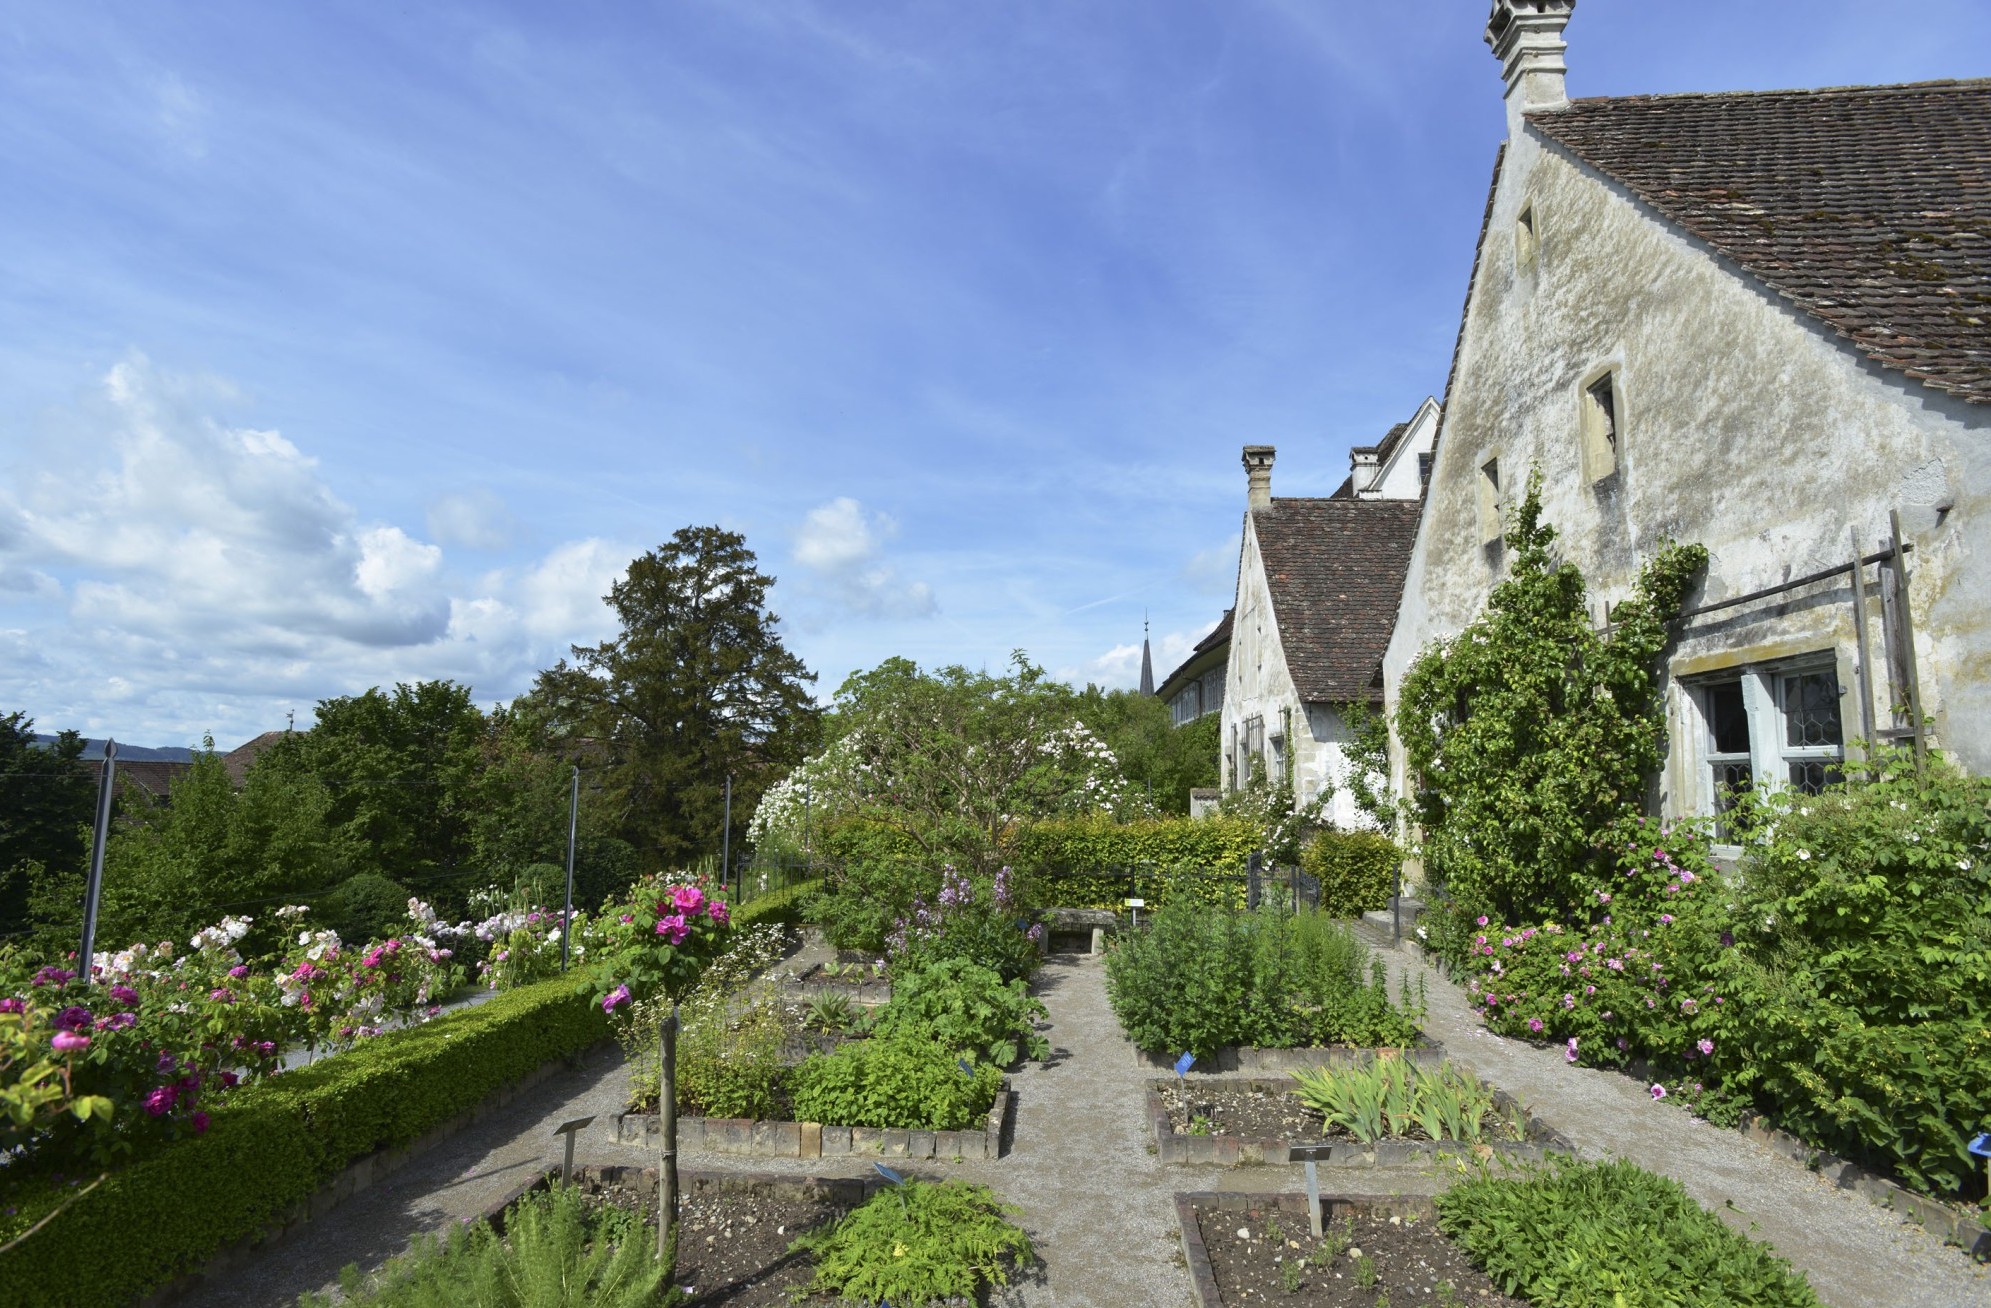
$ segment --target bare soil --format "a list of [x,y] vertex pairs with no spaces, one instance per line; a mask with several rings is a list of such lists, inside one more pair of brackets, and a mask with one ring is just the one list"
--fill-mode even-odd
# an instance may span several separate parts
[[[1326,1128],[1323,1115],[1307,1106],[1290,1091],[1248,1090],[1221,1090],[1189,1082],[1186,1097],[1174,1081],[1156,1082],[1173,1131],[1180,1134],[1222,1134],[1257,1139],[1354,1140],[1353,1136],[1340,1127]],[[1514,1138],[1518,1133],[1498,1115],[1488,1114],[1486,1139]],[[1430,1137],[1414,1126],[1409,1133],[1389,1139],[1424,1140]]]
[[1473,1308],[1519,1307],[1525,1303],[1504,1294],[1428,1219],[1356,1215],[1331,1222],[1322,1240],[1315,1242],[1301,1217],[1289,1212],[1249,1214],[1233,1210],[1198,1209],[1198,1221],[1225,1306],[1272,1302],[1303,1308],[1375,1308],[1379,1305],[1469,1305]]

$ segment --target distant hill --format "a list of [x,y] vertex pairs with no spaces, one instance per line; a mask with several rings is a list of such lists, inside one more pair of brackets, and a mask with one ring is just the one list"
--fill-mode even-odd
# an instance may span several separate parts
[[[183,747],[143,747],[118,741],[118,758],[120,762],[156,762],[189,764],[194,760],[195,750]],[[105,740],[86,738],[81,758],[86,761],[100,761],[104,754]],[[33,733],[33,743],[52,747],[59,738],[51,733]]]

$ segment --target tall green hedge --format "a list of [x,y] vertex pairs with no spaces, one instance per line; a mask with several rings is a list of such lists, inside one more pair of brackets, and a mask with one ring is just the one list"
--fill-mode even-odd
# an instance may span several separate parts
[[1301,868],[1319,879],[1321,887],[1320,909],[1335,917],[1357,917],[1366,912],[1386,908],[1397,887],[1398,874],[1403,858],[1402,850],[1388,837],[1374,832],[1319,831],[1301,851]]
[[1254,823],[1218,815],[1204,818],[1168,817],[1119,823],[1101,815],[1038,822],[1020,833],[1014,855],[1016,868],[1028,879],[1034,903],[1060,907],[1119,907],[1126,896],[1139,895],[1154,909],[1181,895],[1212,904],[1242,906],[1246,892],[1242,876],[1250,853],[1262,844],[1262,834]]
[[[121,1304],[200,1266],[217,1251],[274,1223],[351,1163],[374,1152],[405,1145],[552,1059],[577,1055],[608,1035],[601,1012],[570,976],[518,989],[430,1023],[384,1034],[345,1054],[286,1073],[230,1096],[215,1109],[208,1132],[169,1143],[120,1168],[40,1231],[0,1257],[0,1308],[85,1308]],[[3,1198],[29,1223],[77,1192],[66,1183],[42,1178],[19,1186]]]

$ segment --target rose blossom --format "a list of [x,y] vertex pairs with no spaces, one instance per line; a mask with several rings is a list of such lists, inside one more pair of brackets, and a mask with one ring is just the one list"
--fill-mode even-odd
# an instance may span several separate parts
[[698,913],[705,904],[705,893],[696,886],[682,886],[675,889],[672,894],[672,905],[680,914],[688,915]]
[[55,1034],[50,1042],[56,1052],[66,1054],[77,1052],[88,1048],[91,1043],[91,1038],[69,1030],[63,1030]]
[[724,925],[730,922],[730,913],[727,904],[715,899],[707,902],[706,907],[706,914],[711,920]]
[[668,944],[675,946],[682,943],[689,933],[689,927],[685,918],[681,913],[660,918],[656,926],[656,934],[663,936]]

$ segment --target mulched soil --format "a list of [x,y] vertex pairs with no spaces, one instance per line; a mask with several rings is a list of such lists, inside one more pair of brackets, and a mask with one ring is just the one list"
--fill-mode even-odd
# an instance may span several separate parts
[[[1188,1086],[1186,1100],[1173,1082],[1157,1083],[1173,1131],[1182,1134],[1222,1134],[1256,1139],[1353,1140],[1352,1136],[1340,1128],[1325,1130],[1323,1115],[1307,1107],[1295,1094],[1288,1092],[1225,1090]],[[1495,1116],[1489,1115],[1489,1138],[1505,1138],[1512,1133],[1502,1130]],[[1420,1140],[1429,1138],[1416,1127],[1400,1139]]]
[[[1314,1242],[1301,1215],[1284,1211],[1256,1219],[1238,1211],[1198,1209],[1199,1224],[1224,1305],[1263,1303],[1339,1308],[1402,1308],[1406,1305],[1521,1306],[1526,1302],[1502,1294],[1428,1219],[1354,1215],[1331,1222],[1323,1242]],[[1296,1289],[1289,1289],[1287,1266],[1300,1263]],[[1375,1274],[1365,1287],[1364,1265]]]
[[[848,1209],[835,1203],[721,1193],[691,1199],[682,1206],[676,1283],[690,1292],[692,1305],[735,1306],[788,1305],[813,1276],[813,1263],[807,1255],[787,1252],[796,1236],[843,1215]],[[800,1303],[832,1303],[834,1296],[809,1296]]]

